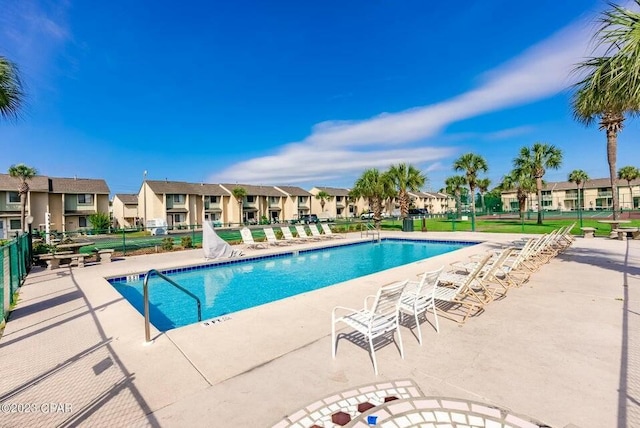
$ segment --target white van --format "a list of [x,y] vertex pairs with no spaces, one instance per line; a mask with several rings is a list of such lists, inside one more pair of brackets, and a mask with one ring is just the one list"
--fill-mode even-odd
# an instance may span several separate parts
[[161,218],[157,218],[155,219],[149,219],[146,225],[146,229],[151,231],[151,235],[166,235],[167,231],[168,225],[166,220]]

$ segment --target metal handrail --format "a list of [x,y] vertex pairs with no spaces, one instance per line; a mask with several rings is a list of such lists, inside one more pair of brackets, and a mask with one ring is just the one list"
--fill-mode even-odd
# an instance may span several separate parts
[[151,275],[155,274],[159,277],[185,293],[197,301],[198,321],[199,323],[202,319],[201,314],[201,302],[199,298],[191,292],[178,284],[177,283],[155,269],[150,269],[147,273],[143,282],[144,315],[145,321],[145,338],[147,343],[151,343],[150,334],[149,303],[148,282]]

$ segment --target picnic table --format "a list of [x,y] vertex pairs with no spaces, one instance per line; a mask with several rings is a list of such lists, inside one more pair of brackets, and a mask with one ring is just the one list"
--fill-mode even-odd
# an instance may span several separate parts
[[599,220],[598,223],[606,224],[610,224],[611,226],[610,238],[613,239],[622,239],[620,235],[621,235],[618,231],[619,225],[622,224],[630,223],[632,221],[628,220]]
[[69,250],[73,252],[75,254],[79,253],[81,247],[92,245],[94,245],[94,242],[74,242],[70,243],[60,244],[56,245],[56,250]]

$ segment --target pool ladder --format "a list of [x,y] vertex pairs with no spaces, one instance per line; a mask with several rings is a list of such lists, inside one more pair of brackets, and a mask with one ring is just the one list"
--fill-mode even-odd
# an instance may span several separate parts
[[153,343],[150,337],[149,301],[148,282],[150,277],[154,274],[175,287],[182,291],[195,300],[197,304],[198,322],[202,321],[201,310],[201,302],[199,298],[191,292],[155,269],[151,269],[146,273],[143,283],[144,316],[145,320],[145,340],[147,344]]
[[361,230],[361,238],[364,237],[372,236],[372,241],[380,241],[380,230],[376,229],[374,224],[368,222],[365,224],[366,228],[367,229]]

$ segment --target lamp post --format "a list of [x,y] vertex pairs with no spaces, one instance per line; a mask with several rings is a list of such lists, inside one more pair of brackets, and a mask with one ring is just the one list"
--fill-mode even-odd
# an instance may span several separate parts
[[143,174],[143,200],[144,210],[143,215],[144,213],[143,222],[143,231],[146,231],[147,217],[147,212],[146,191],[146,183],[147,171],[145,170]]
[[578,188],[578,213],[580,225],[581,229],[583,227],[583,223],[582,210],[580,194],[580,188]]

